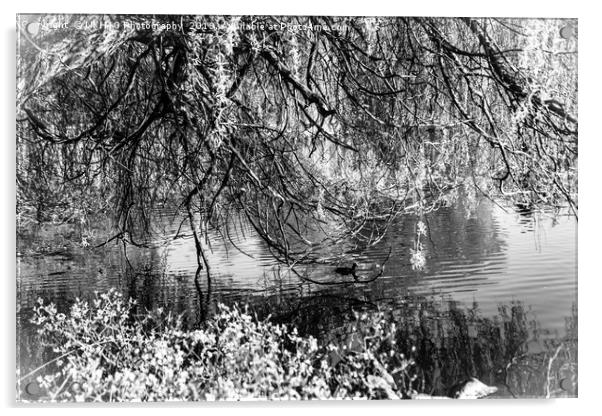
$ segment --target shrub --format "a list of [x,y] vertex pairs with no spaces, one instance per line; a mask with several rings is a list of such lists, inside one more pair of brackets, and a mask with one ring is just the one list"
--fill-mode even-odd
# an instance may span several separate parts
[[319,345],[316,338],[299,336],[296,329],[266,321],[259,321],[236,307],[219,306],[217,314],[200,329],[184,330],[180,319],[164,313],[161,309],[141,315],[134,315],[135,301],[124,299],[115,289],[96,296],[91,303],[77,299],[67,314],[59,313],[54,305],[38,301],[32,321],[37,325],[41,341],[57,354],[55,372],[37,378],[45,394],[42,400],[57,401],[134,401],[287,399],[400,398],[412,395],[410,372],[413,362],[397,352],[395,346],[395,326],[386,322],[381,315],[358,317],[357,327],[349,345]]

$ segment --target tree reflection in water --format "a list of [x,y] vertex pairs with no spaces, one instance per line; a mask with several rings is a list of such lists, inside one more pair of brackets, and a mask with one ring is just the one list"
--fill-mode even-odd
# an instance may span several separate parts
[[370,337],[363,322],[372,319],[382,319],[394,324],[393,350],[404,356],[413,358],[414,366],[411,379],[395,381],[410,384],[414,390],[438,396],[446,396],[457,382],[474,377],[489,385],[498,387],[498,392],[493,397],[539,398],[548,397],[577,397],[577,308],[574,304],[570,316],[565,318],[565,335],[554,334],[542,328],[527,306],[518,301],[499,306],[497,315],[488,318],[480,312],[478,303],[465,307],[453,301],[442,299],[418,297],[399,302],[390,309],[355,298],[325,294],[291,303],[281,302],[279,306],[268,302],[253,309],[260,317],[263,311],[272,311],[272,320],[294,324],[302,333],[309,333],[340,347],[355,348]]

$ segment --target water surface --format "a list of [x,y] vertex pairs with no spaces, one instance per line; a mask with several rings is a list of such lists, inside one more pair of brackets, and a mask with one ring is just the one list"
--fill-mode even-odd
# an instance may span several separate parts
[[[302,333],[308,333],[326,340],[336,340],[344,336],[357,311],[386,311],[407,326],[408,350],[413,351],[426,372],[431,391],[443,390],[462,377],[476,376],[491,384],[509,383],[508,378],[525,376],[508,375],[507,361],[537,357],[543,364],[550,349],[568,336],[576,342],[576,332],[569,327],[576,324],[577,287],[576,250],[576,220],[570,217],[518,212],[483,199],[475,211],[469,212],[461,203],[424,216],[429,232],[423,240],[427,259],[425,270],[414,270],[410,264],[410,250],[415,244],[417,217],[409,216],[394,223],[379,244],[359,253],[327,253],[339,259],[337,263],[300,267],[298,273],[322,284],[306,282],[275,262],[266,246],[242,219],[230,231],[231,243],[214,233],[209,241],[212,278],[210,284],[204,277],[197,286],[194,279],[197,265],[193,239],[185,226],[181,228],[182,218],[170,212],[156,211],[155,216],[158,231],[147,248],[126,247],[116,240],[102,247],[93,249],[76,244],[78,231],[60,232],[51,225],[19,235],[17,263],[17,321],[19,337],[21,375],[33,368],[41,361],[29,320],[35,300],[40,297],[66,308],[76,297],[87,298],[94,292],[116,287],[148,308],[165,307],[187,315],[191,327],[213,312],[218,302],[247,304],[261,317],[271,314],[273,319],[296,325]],[[376,275],[384,261],[384,271],[381,277],[368,284],[333,273],[338,264],[349,266],[357,261],[360,281]],[[525,395],[540,395],[542,385],[524,388]]]

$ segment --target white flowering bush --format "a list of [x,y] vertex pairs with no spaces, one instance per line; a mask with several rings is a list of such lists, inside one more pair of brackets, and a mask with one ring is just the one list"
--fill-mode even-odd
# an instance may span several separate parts
[[103,294],[97,294],[91,304],[78,298],[67,314],[59,313],[55,306],[39,301],[32,321],[37,325],[41,341],[56,353],[56,371],[37,379],[43,394],[40,401],[128,401],[290,399],[369,398],[399,398],[407,394],[397,386],[406,387],[407,373],[412,363],[394,352],[395,327],[388,328],[383,319],[358,319],[358,334],[364,339],[361,348],[352,350],[334,345],[320,346],[314,337],[300,337],[295,329],[265,321],[259,321],[238,309],[220,305],[217,314],[200,329],[184,331],[180,320],[159,310],[138,316],[134,314],[135,301],[125,299],[115,289]]

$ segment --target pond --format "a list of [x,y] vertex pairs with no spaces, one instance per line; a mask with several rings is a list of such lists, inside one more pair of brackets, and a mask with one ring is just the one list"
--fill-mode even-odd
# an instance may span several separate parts
[[[87,298],[93,293],[115,287],[147,308],[163,307],[186,316],[188,325],[193,326],[215,310],[217,303],[246,304],[261,319],[271,314],[271,319],[296,326],[301,333],[310,334],[331,342],[348,342],[353,336],[352,324],[358,313],[384,312],[403,327],[406,343],[399,347],[416,359],[424,390],[439,395],[462,378],[475,376],[486,383],[498,386],[500,397],[543,397],[551,391],[559,395],[576,396],[577,294],[577,221],[571,217],[517,211],[483,198],[475,211],[468,211],[462,201],[423,217],[428,229],[424,244],[427,262],[423,270],[414,270],[410,263],[410,249],[415,245],[417,217],[409,216],[394,222],[378,245],[357,253],[345,253],[339,263],[300,267],[298,272],[315,282],[302,279],[276,263],[265,245],[244,221],[232,225],[231,242],[213,234],[209,240],[212,280],[208,283],[204,275],[199,285],[195,285],[196,255],[191,233],[181,226],[182,219],[170,212],[157,211],[153,217],[160,230],[147,248],[125,247],[116,240],[98,248],[72,243],[80,238],[76,227],[48,225],[19,234],[17,242],[17,304],[18,364],[22,376],[43,362],[42,347],[36,344],[29,319],[36,299],[41,297],[65,309],[76,297]],[[336,266],[349,266],[356,262],[359,281],[334,273]],[[382,265],[384,270],[381,276],[369,283],[362,282],[379,271]],[[555,373],[550,375],[551,359]]]

